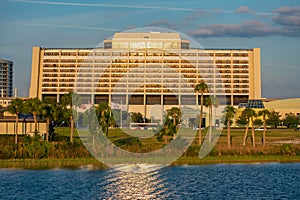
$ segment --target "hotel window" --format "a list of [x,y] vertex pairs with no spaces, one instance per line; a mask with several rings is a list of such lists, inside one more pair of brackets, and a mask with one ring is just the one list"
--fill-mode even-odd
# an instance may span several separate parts
[[64,56],[75,56],[78,54],[75,52],[62,52],[61,55]]
[[111,49],[112,47],[112,42],[105,42],[104,44],[104,48],[107,49]]
[[233,56],[236,57],[248,57],[248,53],[233,53]]
[[59,52],[46,52],[45,51],[44,56],[59,56]]
[[231,57],[231,53],[216,53],[215,56],[218,57]]
[[148,40],[147,44],[147,48],[159,48],[159,49],[163,48],[163,42],[149,42]]
[[82,56],[87,56],[91,53],[87,52],[79,52],[79,54],[77,55]]
[[233,64],[248,64],[248,60],[235,60],[234,59]]
[[181,49],[189,49],[189,43],[183,43],[182,41],[181,45]]
[[248,100],[246,108],[265,108],[263,103],[262,100]]

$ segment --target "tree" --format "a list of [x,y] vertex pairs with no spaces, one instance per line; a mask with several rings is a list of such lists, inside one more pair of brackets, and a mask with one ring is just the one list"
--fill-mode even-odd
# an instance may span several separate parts
[[270,114],[269,110],[265,109],[263,110],[262,110],[258,112],[258,116],[262,116],[263,118],[263,126],[264,130],[263,131],[263,147],[265,147],[266,139],[266,123],[267,119]]
[[19,143],[18,142],[18,120],[19,122],[18,114],[22,112],[24,107],[24,101],[21,99],[17,98],[12,100],[10,105],[8,106],[6,110],[10,113],[16,115],[15,126],[15,144]]
[[99,123],[95,118],[95,112],[94,107],[93,107],[88,110],[86,110],[83,114],[83,125],[88,127],[89,131],[92,135],[92,149],[94,153],[95,151],[95,136],[97,133],[97,131]]
[[60,102],[61,111],[63,112],[63,117],[65,118],[69,118],[70,120],[70,128],[71,126],[70,133],[70,142],[73,143],[74,127],[74,119],[73,114],[75,114],[75,112],[73,112],[73,108],[75,111],[79,105],[80,107],[81,103],[80,95],[77,94],[72,92],[70,92],[68,93],[63,95]]
[[234,118],[235,114],[235,108],[233,106],[229,105],[227,105],[224,110],[223,112],[225,112],[225,119],[227,123],[227,141],[228,149],[232,148],[231,147],[231,140],[230,131],[231,121],[232,123],[231,119]]
[[213,141],[212,140],[212,108],[214,107],[218,107],[219,104],[216,97],[208,96],[210,97],[206,97],[205,100],[205,106],[208,107],[209,111],[209,142]]
[[250,108],[246,108],[242,113],[243,117],[247,120],[246,128],[244,136],[243,145],[246,145],[246,141],[248,132],[249,125],[251,121],[252,127],[252,144],[254,149],[255,147],[255,143],[254,126],[254,118],[256,115],[255,111],[254,110]]
[[37,125],[37,114],[38,116],[41,112],[41,109],[42,103],[40,99],[36,98],[31,98],[27,100],[26,100],[24,105],[24,109],[25,113],[29,113],[33,115],[34,125],[34,132],[36,133],[38,132]]
[[166,116],[165,119],[164,123],[163,128],[157,135],[157,140],[160,141],[164,141],[164,144],[167,144],[170,139],[171,139],[172,135],[174,140],[174,136],[176,132],[176,125],[173,124],[168,116]]
[[200,111],[199,124],[199,128],[198,132],[199,136],[198,135],[199,139],[199,145],[201,145],[202,141],[202,128],[201,130],[202,126],[202,122],[203,108],[203,94],[207,92],[208,92],[208,88],[207,84],[203,83],[205,82],[200,82],[202,83],[197,84],[194,89],[195,92],[197,92],[197,97],[199,92],[201,93],[200,106]]
[[58,116],[58,111],[55,100],[50,98],[45,97],[42,101],[41,106],[41,111],[40,113],[42,118],[46,119],[46,141],[50,140],[49,139],[49,131],[50,121],[51,119],[55,119],[56,120]]
[[254,123],[254,126],[257,127],[261,127],[263,124],[263,120],[262,120],[258,118],[256,118],[253,123]]
[[285,119],[284,117],[283,123],[289,127],[290,128],[297,127],[299,121],[298,117],[294,114],[292,113],[288,113],[290,114],[286,114]]
[[238,118],[236,121],[236,123],[239,125],[237,126],[244,127],[247,125],[248,121],[249,120],[245,117],[247,117],[243,112]]
[[[176,107],[172,107],[172,108],[167,110],[167,116],[171,116],[173,119],[173,127],[174,125],[176,129],[176,127],[180,122],[180,119],[182,115],[180,108]],[[175,129],[175,133],[173,135],[173,139],[175,139],[176,134],[176,130]]]
[[101,128],[102,126],[102,130],[105,134],[107,138],[108,136],[109,127],[113,126],[115,124],[114,119],[112,115],[112,111],[110,107],[107,103],[100,103],[96,108],[96,114],[98,118]]
[[272,111],[268,116],[268,119],[266,121],[267,124],[272,126],[273,127],[278,127],[276,126],[280,123],[280,119],[281,115],[280,116],[279,112]]
[[172,107],[172,108],[167,110],[167,116],[171,116],[173,120],[173,123],[175,126],[180,123],[180,119],[182,115],[180,108],[176,107]]
[[143,117],[141,113],[140,112],[136,113],[135,112],[131,113],[131,118],[134,123],[139,123],[143,122]]

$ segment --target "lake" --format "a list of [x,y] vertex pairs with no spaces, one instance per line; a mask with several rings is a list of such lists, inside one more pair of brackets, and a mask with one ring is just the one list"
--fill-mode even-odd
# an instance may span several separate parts
[[264,164],[226,164],[191,166],[180,166],[163,168],[158,170],[147,173],[129,173],[113,169],[101,170],[94,170],[91,166],[86,166],[76,170],[66,169],[40,170],[0,169],[0,199],[105,199],[298,199],[300,196],[300,163],[285,164],[273,163],[268,163]]

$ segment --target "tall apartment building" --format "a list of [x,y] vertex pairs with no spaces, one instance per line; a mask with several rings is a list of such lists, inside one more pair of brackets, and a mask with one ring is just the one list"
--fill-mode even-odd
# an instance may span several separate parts
[[13,63],[12,61],[0,59],[0,94],[2,98],[7,97],[12,97],[13,95]]
[[149,105],[195,105],[199,104],[200,95],[195,94],[194,86],[203,81],[209,86],[209,90],[205,95],[210,95],[221,97],[221,104],[228,104],[235,105],[246,102],[250,99],[261,99],[260,48],[246,49],[206,49],[191,47],[190,41],[182,38],[179,33],[145,32],[143,33],[117,33],[110,39],[104,41],[102,47],[73,49],[67,48],[49,48],[33,47],[32,60],[32,70],[30,92],[30,97],[42,98],[48,96],[55,98],[59,101],[61,95],[73,90],[82,95],[83,99],[92,103],[106,102],[126,105],[131,110],[141,110]]

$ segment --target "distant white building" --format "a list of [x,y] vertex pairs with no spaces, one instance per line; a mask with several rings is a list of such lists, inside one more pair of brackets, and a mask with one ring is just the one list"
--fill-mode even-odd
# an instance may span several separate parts
[[0,97],[12,97],[13,95],[13,63],[12,61],[0,59]]

